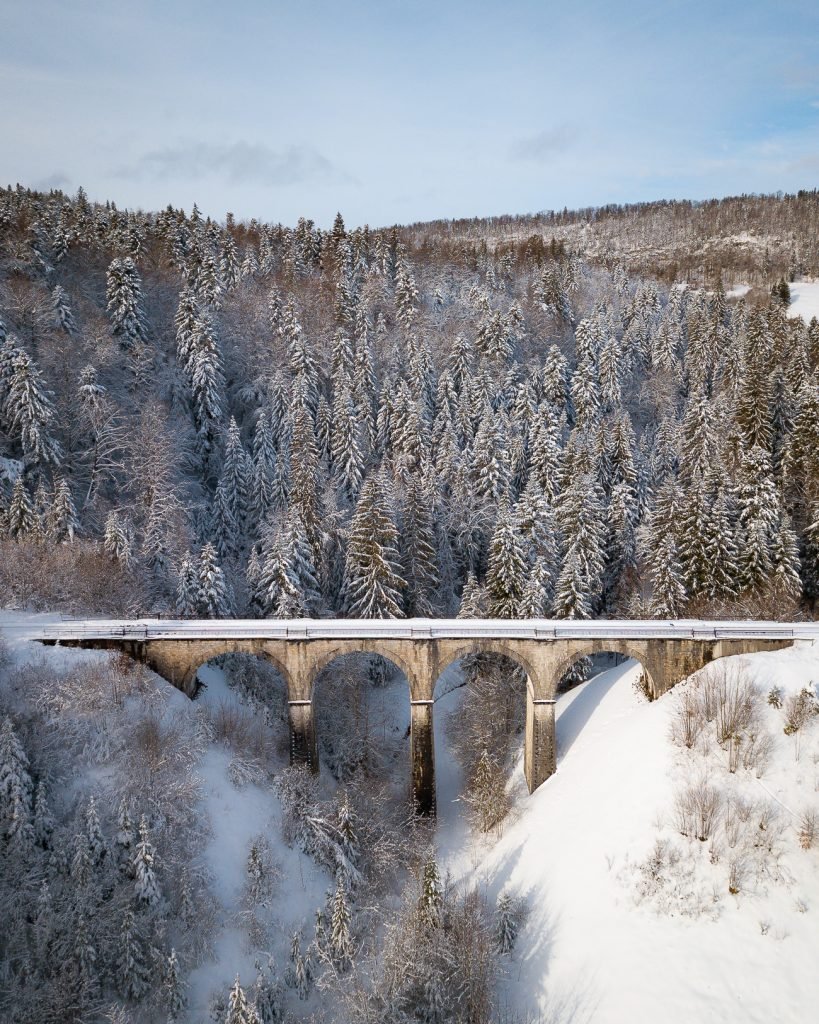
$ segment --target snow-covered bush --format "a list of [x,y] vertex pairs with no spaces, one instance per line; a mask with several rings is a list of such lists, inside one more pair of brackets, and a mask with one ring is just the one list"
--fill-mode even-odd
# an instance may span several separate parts
[[475,655],[464,659],[462,664],[465,681],[464,695],[457,715],[452,718],[448,726],[448,739],[467,781],[464,797],[472,810],[475,824],[482,831],[489,831],[503,820],[508,810],[506,786],[511,757],[515,751],[525,725],[526,691],[526,677],[522,670],[506,657],[491,655]]
[[375,981],[374,1006],[388,1007],[402,1016],[397,1019],[486,1024],[494,1018],[493,987],[500,970],[495,920],[482,895],[475,889],[460,890],[445,882],[440,893],[440,906],[433,924],[424,910],[422,873],[418,880],[410,881],[404,891],[401,908],[395,918],[388,924],[384,941],[383,974]]
[[813,847],[819,833],[819,816],[814,808],[805,808],[801,814],[798,821],[798,835],[801,848],[807,850]]

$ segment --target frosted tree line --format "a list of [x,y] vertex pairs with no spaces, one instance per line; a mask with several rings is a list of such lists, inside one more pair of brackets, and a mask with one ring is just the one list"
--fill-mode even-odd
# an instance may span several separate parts
[[685,288],[630,277],[620,260],[584,261],[582,253],[536,236],[515,246],[439,241],[440,232],[347,230],[340,215],[329,232],[304,219],[295,227],[214,222],[195,210],[139,215],[76,197],[9,189],[0,196],[0,450],[4,454],[0,523],[11,585],[22,548],[47,565],[59,547],[81,545],[80,561],[109,560],[125,578],[122,611],[165,610],[185,615],[405,617],[478,613],[502,617],[788,613],[812,607],[819,584],[819,470],[816,439],[819,324],[787,319],[781,289],[755,303],[727,300],[717,272],[708,288]]

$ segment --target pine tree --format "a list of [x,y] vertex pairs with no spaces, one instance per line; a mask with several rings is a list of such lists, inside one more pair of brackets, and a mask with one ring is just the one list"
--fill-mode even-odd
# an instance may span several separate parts
[[197,608],[199,616],[203,618],[229,618],[231,607],[231,600],[224,574],[219,564],[215,547],[210,543],[206,543],[200,553],[197,574],[198,579]]
[[176,613],[183,618],[195,617],[198,613],[199,591],[199,584],[198,571],[190,552],[187,552],[183,558],[178,571],[176,595]]
[[686,600],[686,592],[673,534],[669,532],[662,536],[654,552],[650,565],[652,592],[651,613],[654,618],[673,619],[678,618]]
[[339,875],[331,904],[330,930],[329,939],[330,954],[336,967],[341,973],[352,967],[353,949],[352,938],[350,932],[350,923],[351,917],[347,891],[343,879]]
[[402,593],[406,585],[401,575],[398,553],[398,534],[386,488],[378,477],[370,476],[365,482],[351,522],[344,577],[344,597],[347,613],[355,618],[398,618],[403,616]]
[[65,477],[61,477],[57,483],[52,504],[48,514],[48,534],[57,544],[65,541],[72,542],[79,527],[78,519],[70,487]]
[[519,618],[521,599],[527,577],[527,562],[523,545],[517,524],[511,511],[507,505],[500,510],[489,550],[489,562],[486,584],[489,601],[490,616],[500,618]]
[[130,350],[136,345],[145,341],[147,337],[147,325],[142,308],[142,284],[134,262],[130,257],[113,259],[107,271],[107,308],[111,318],[113,336],[118,337],[123,348]]
[[602,509],[595,480],[589,475],[579,474],[570,483],[561,500],[558,511],[559,523],[564,540],[562,565],[556,586],[554,605],[555,614],[561,618],[589,618],[598,602],[602,587],[603,566],[602,537]]
[[794,600],[800,599],[802,595],[802,584],[800,576],[800,569],[799,546],[797,535],[792,528],[790,517],[783,513],[780,523],[772,548],[772,558],[774,569],[773,576],[774,586],[778,592]]
[[133,911],[126,907],[121,927],[117,957],[116,980],[118,990],[126,1001],[138,1002],[147,994],[151,987],[150,971],[146,959],[141,939],[138,933]]
[[106,555],[113,561],[119,562],[127,567],[131,564],[133,558],[132,539],[126,525],[118,515],[112,511],[106,516],[104,539],[103,544]]
[[8,533],[11,538],[17,540],[25,540],[33,538],[39,534],[39,522],[27,490],[20,476],[15,481],[7,514],[7,523]]
[[172,948],[165,964],[163,975],[163,989],[165,1002],[168,1012],[168,1023],[172,1024],[180,1019],[186,1005],[184,985],[181,975],[181,970],[176,950]]
[[34,362],[24,350],[17,348],[12,357],[2,412],[10,433],[18,437],[25,457],[32,462],[59,465],[62,455],[61,447],[52,434],[54,408],[38,368]]
[[418,910],[421,921],[425,928],[430,929],[436,928],[442,923],[443,895],[437,864],[434,860],[425,861],[421,885],[421,892],[418,903]]
[[409,617],[430,617],[434,615],[434,597],[440,583],[435,527],[431,504],[421,484],[413,479],[407,487],[403,512],[403,523],[400,537],[406,589],[406,610]]
[[132,866],[137,901],[141,904],[150,907],[158,905],[161,901],[161,894],[156,875],[156,853],[150,839],[146,816],[144,814],[140,820],[139,831],[139,839],[136,845],[132,861]]
[[52,292],[52,307],[55,325],[67,335],[72,336],[76,333],[76,326],[71,308],[69,302],[67,294],[61,286],[57,285]]
[[514,901],[510,893],[504,889],[498,898],[496,909],[496,928],[495,941],[498,952],[503,955],[508,955],[513,951],[517,938],[519,923]]

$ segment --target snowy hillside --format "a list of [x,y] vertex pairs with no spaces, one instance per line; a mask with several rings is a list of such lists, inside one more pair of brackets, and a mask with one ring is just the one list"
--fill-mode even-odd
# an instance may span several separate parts
[[[529,799],[519,771],[516,776],[516,818],[493,847],[474,844],[449,854],[448,864],[461,877],[480,882],[493,895],[506,886],[527,897],[531,915],[520,937],[505,996],[513,1008],[543,1011],[546,1020],[604,1022],[658,1020],[679,1024],[693,1021],[800,1022],[808,1019],[819,998],[816,958],[819,948],[819,849],[801,850],[796,835],[799,812],[808,804],[819,810],[819,730],[815,722],[795,761],[793,740],[783,735],[781,713],[770,708],[765,722],[776,742],[770,766],[758,780],[751,772],[733,777],[716,758],[704,759],[714,784],[727,792],[733,786],[750,800],[774,807],[777,826],[783,829],[765,876],[734,896],[728,892],[727,867],[731,852],[722,833],[707,842],[684,839],[674,827],[673,793],[691,774],[697,758],[683,755],[668,739],[672,716],[687,683],[651,705],[637,697],[634,686],[638,668],[627,665],[601,675],[561,698],[558,708],[559,771]],[[793,693],[819,677],[819,652],[808,646],[779,653],[743,657],[765,693],[774,685]],[[664,868],[669,881],[652,895],[639,895],[657,839],[669,841],[681,854],[677,868]]]

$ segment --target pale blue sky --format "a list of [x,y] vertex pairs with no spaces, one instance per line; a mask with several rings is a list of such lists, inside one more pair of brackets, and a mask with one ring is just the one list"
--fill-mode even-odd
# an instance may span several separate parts
[[0,181],[74,190],[82,183],[92,197],[145,208],[199,205],[207,213],[294,223],[303,214],[326,226],[339,208],[349,224],[381,225],[434,218],[515,213],[618,202],[809,188],[819,185],[819,3],[791,0],[775,2],[547,0],[437,0],[376,0],[364,2],[213,0],[38,0],[0,0]]

